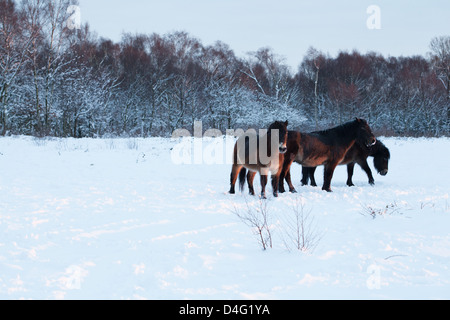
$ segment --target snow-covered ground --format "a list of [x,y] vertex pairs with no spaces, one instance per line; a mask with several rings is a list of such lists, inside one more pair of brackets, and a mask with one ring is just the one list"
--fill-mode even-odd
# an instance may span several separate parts
[[[318,188],[300,186],[300,166],[293,165],[292,175],[299,194],[282,194],[277,200],[271,196],[270,185],[266,202],[273,247],[263,251],[256,235],[236,214],[259,208],[261,200],[244,194],[228,195],[230,164],[174,164],[172,150],[180,141],[160,138],[144,139],[39,139],[27,137],[0,138],[0,299],[329,299],[450,299],[450,293],[450,139],[381,139],[391,151],[390,171],[385,178],[374,174],[377,184],[372,188],[361,168],[355,167],[354,188],[346,187],[346,167],[338,167],[332,182],[333,193],[327,193]],[[298,212],[303,211],[306,239],[316,239],[316,246],[300,251],[291,240],[297,234],[291,229],[297,203]],[[319,168],[316,178],[320,186],[323,177]],[[259,178],[255,178],[256,191],[260,190]]]

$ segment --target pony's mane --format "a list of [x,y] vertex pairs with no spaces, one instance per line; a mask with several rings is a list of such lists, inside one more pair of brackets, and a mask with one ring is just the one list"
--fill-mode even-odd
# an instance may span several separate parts
[[277,121],[273,123],[269,126],[268,130],[277,129],[286,129],[286,127],[284,123]]
[[358,120],[354,120],[343,124],[336,127],[320,131],[316,131],[312,133],[323,135],[332,135],[338,133],[342,135],[343,133],[347,133],[348,131],[353,130],[358,127]]

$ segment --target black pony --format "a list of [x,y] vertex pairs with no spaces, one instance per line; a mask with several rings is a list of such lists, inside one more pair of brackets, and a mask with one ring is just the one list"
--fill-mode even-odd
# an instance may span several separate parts
[[308,134],[297,132],[289,131],[288,136],[287,151],[284,157],[284,162],[282,172],[280,176],[280,192],[284,192],[284,186],[283,182],[285,177],[287,178],[291,192],[295,191],[289,176],[285,176],[289,172],[292,162],[294,161],[308,167],[316,167],[321,165],[325,165],[324,176],[324,183],[322,189],[331,192],[331,182],[334,171],[337,165],[342,162],[347,152],[356,144],[367,147],[374,145],[376,143],[376,139],[366,121],[362,119],[356,118],[355,120],[334,128],[323,131],[320,131]]
[[[352,179],[355,164],[357,163],[366,173],[369,179],[369,184],[374,185],[375,182],[370,168],[367,162],[367,158],[370,156],[374,158],[374,165],[377,171],[380,175],[385,176],[388,172],[388,163],[390,159],[390,150],[379,140],[377,140],[376,144],[368,148],[367,147],[356,144],[347,152],[343,161],[338,165],[347,165],[348,178],[347,183],[348,186],[354,186]],[[301,181],[302,185],[307,185],[309,180],[311,181],[311,186],[317,186],[314,176],[317,167],[307,167],[303,166],[302,171],[302,179]],[[289,171],[286,175],[290,175]]]

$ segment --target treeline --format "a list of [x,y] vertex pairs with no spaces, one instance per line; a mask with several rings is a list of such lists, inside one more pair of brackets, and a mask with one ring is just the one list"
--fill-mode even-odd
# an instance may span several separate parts
[[119,43],[98,37],[90,31],[88,25],[73,28],[69,6],[77,3],[66,0],[24,0],[19,3],[12,0],[0,0],[0,135],[21,134],[40,136],[74,137],[121,136],[170,136],[175,129],[184,128],[191,129],[195,120],[203,120],[203,129],[216,128],[224,131],[229,128],[265,127],[275,119],[290,120],[290,127],[306,131],[338,125],[357,116],[367,119],[376,133],[388,135],[422,135],[433,136],[450,135],[450,102],[449,97],[450,69],[450,36],[438,37],[432,40],[428,57],[385,57],[376,53],[340,52],[335,58],[311,48],[296,71],[287,66],[283,59],[269,48],[262,48],[243,57],[237,57],[227,44],[218,42],[208,47],[186,32],[174,32],[166,35],[152,34],[125,34]]

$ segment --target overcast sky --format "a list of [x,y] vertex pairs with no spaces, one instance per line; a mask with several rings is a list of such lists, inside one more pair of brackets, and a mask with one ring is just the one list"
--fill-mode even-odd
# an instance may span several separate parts
[[[79,0],[82,22],[88,22],[93,30],[101,37],[107,38],[119,42],[124,32],[150,34],[155,32],[161,34],[181,30],[199,38],[204,45],[209,45],[219,40],[228,44],[240,58],[250,51],[255,51],[262,47],[270,47],[278,54],[286,58],[286,62],[296,70],[310,45],[333,56],[340,50],[352,51],[354,48],[363,53],[375,51],[387,56],[398,56],[425,55],[430,41],[435,36],[450,35],[450,0],[371,0],[209,0]],[[367,20],[374,23],[373,14],[368,14],[367,10],[372,4],[380,8],[381,29],[368,29]]]

